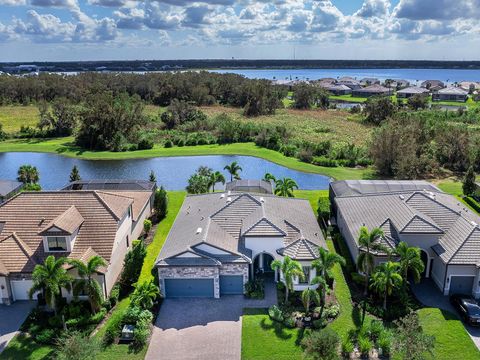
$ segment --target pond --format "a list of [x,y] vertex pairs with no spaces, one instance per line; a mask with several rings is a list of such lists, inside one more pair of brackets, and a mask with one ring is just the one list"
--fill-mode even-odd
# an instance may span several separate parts
[[0,179],[16,179],[19,166],[26,164],[36,166],[40,174],[40,183],[43,189],[48,190],[60,189],[68,183],[70,171],[74,165],[78,166],[82,179],[148,179],[151,169],[155,172],[158,184],[169,190],[183,190],[187,184],[187,180],[199,166],[204,165],[222,172],[228,182],[229,174],[222,168],[236,160],[243,169],[239,176],[245,179],[261,179],[267,171],[278,178],[289,177],[295,180],[301,189],[309,190],[318,189],[328,189],[328,185],[331,179],[326,176],[296,171],[256,157],[223,155],[205,156],[162,157],[143,159],[115,160],[85,160],[66,157],[54,154],[46,153],[10,152],[0,154]]

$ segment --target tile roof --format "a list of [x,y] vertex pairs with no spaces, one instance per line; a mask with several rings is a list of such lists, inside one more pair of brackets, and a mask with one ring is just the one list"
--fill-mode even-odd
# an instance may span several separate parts
[[34,257],[34,253],[30,247],[25,243],[14,233],[13,233],[8,236],[0,240],[0,274],[7,275],[10,273],[28,272],[32,272],[36,264]]
[[413,87],[408,87],[397,91],[397,94],[424,94],[429,93],[429,90],[423,87],[411,86]]
[[433,192],[440,192],[442,191],[429,182],[421,180],[342,180],[340,181],[335,181],[330,183],[330,187],[333,191],[336,197],[356,195],[381,193],[400,192],[410,192],[418,190],[425,190]]
[[293,242],[284,248],[278,250],[278,253],[284,256],[288,256],[294,259],[299,260],[310,260],[318,257],[319,255],[318,246],[317,246],[306,239],[300,239]]
[[464,95],[464,96],[468,95],[468,91],[465,90],[459,87],[446,87],[448,88],[444,88],[438,91],[438,94],[455,95]]
[[[30,273],[33,269],[32,264],[42,262],[50,253],[45,253],[41,232],[53,224],[63,230],[68,232],[75,228],[79,229],[71,253],[53,253],[57,256],[66,256],[72,258],[83,259],[90,254],[97,254],[103,258],[109,263],[112,253],[118,227],[118,223],[134,200],[120,195],[115,195],[90,191],[45,191],[41,192],[24,192],[12,198],[0,206],[0,222],[5,224],[0,233],[0,260],[12,272],[24,271]],[[14,256],[12,264],[7,265],[8,259],[1,258],[7,254],[14,254],[13,250],[18,254],[29,253],[29,259],[25,256]],[[16,241],[17,246],[13,243],[12,236]],[[9,250],[3,252],[2,247]],[[12,250],[12,245],[17,249]]]
[[263,196],[244,193],[235,193],[230,195],[223,193],[212,193],[210,194],[188,196],[183,204],[157,260],[157,264],[162,264],[165,260],[185,251],[194,249],[196,244],[205,243],[213,245],[228,252],[234,257],[242,256],[248,259],[252,252],[244,247],[244,236],[282,236],[285,247],[300,239],[306,239],[314,246],[327,247],[308,200],[278,197],[273,195],[261,194]]

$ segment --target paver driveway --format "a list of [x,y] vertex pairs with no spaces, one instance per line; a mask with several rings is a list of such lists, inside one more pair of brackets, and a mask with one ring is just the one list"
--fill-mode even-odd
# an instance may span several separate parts
[[247,300],[242,296],[236,295],[224,296],[219,299],[187,298],[165,299],[159,312],[146,357],[147,360],[158,359],[181,360],[239,360],[241,355],[241,333],[242,327],[241,318],[244,307],[268,307],[276,302],[275,284],[271,283],[266,283],[266,295],[264,300]]
[[9,306],[4,305],[0,305],[0,354],[8,344],[9,341],[14,337],[17,332],[19,328],[35,305],[35,302],[22,301],[18,301]]

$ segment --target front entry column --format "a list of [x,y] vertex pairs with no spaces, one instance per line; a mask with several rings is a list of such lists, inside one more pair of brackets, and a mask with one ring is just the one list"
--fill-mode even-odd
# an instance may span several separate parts
[[263,272],[264,268],[264,253],[260,253],[262,254],[259,254],[259,267]]

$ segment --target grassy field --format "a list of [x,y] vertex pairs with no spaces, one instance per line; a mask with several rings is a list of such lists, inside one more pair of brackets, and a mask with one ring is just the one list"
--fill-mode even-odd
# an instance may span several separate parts
[[274,116],[261,116],[254,118],[247,118],[242,115],[242,110],[235,108],[216,106],[211,107],[203,107],[200,109],[210,116],[214,116],[223,113],[228,113],[232,118],[246,122],[252,122],[264,124],[284,125],[293,132],[293,138],[300,140],[315,142],[330,140],[334,143],[339,142],[351,143],[364,146],[369,141],[372,127],[364,124],[354,116],[348,112],[343,110],[309,110],[279,109]]
[[8,133],[12,133],[20,130],[21,125],[26,126],[35,127],[39,120],[39,112],[36,106],[31,105],[29,106],[0,106],[0,123],[3,127],[3,131]]
[[47,345],[43,345],[35,343],[30,337],[21,334],[14,337],[9,343],[7,347],[0,355],[0,360],[40,360],[53,359],[53,347]]
[[124,152],[94,151],[87,151],[73,145],[73,138],[67,137],[68,138],[45,139],[13,139],[0,142],[0,152],[48,152],[76,158],[95,160],[105,160],[145,158],[168,156],[225,155],[239,155],[259,157],[289,168],[305,172],[321,174],[340,180],[345,179],[361,179],[374,177],[372,169],[361,169],[341,167],[334,168],[317,166],[312,164],[304,163],[295,158],[287,157],[280,153],[275,151],[259,147],[252,143],[240,143],[224,145],[208,145],[165,148],[156,145],[154,149]]

